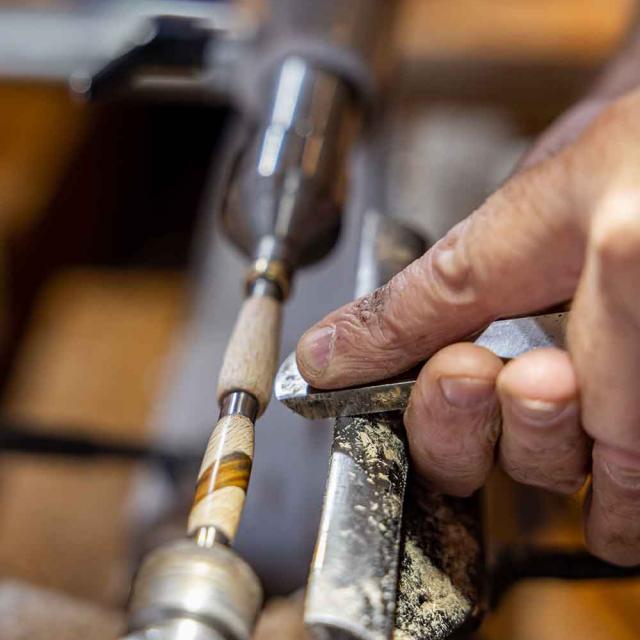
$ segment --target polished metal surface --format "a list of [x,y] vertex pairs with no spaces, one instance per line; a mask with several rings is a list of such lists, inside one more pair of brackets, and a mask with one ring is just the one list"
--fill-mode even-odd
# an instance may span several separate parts
[[[262,248],[266,243],[262,242],[258,249],[258,253],[261,257],[254,261],[249,270],[246,280],[248,293],[253,296],[260,295],[269,295],[283,301],[287,299],[290,293],[292,273],[290,268],[281,258],[272,258],[269,251]],[[263,240],[271,240],[271,238],[266,238]]]
[[169,634],[180,632],[183,619],[191,619],[202,623],[193,630],[197,639],[249,640],[262,602],[262,591],[258,580],[251,568],[232,549],[219,545],[208,548],[201,547],[191,540],[184,540],[158,548],[148,556],[136,576],[129,604],[129,632],[136,638],[155,638],[150,631],[160,629],[162,634],[157,637],[175,640],[182,640],[190,636]]
[[554,347],[565,348],[565,331],[568,318],[568,312],[560,312],[519,318],[500,320],[493,323],[476,338],[475,343],[490,350],[503,359],[512,359],[535,348]]
[[248,285],[248,295],[252,297],[271,297],[278,300],[283,300],[283,296],[281,288],[272,280],[265,278],[257,278]]
[[339,234],[346,156],[353,134],[353,100],[348,86],[337,77],[314,67],[300,57],[290,57],[281,66],[263,123],[241,154],[231,175],[226,199],[222,211],[224,226],[231,239],[252,259],[282,260],[292,269],[314,262],[325,255],[333,246]]
[[225,636],[219,633],[200,621],[188,618],[178,618],[154,625],[144,630],[126,636],[121,640],[226,640]]
[[218,544],[228,546],[230,542],[225,534],[214,526],[208,526],[197,529],[191,537],[195,541],[198,546],[210,548]]
[[[155,16],[167,15],[197,20],[203,27],[222,36],[226,42],[250,41],[254,36],[256,24],[250,13],[239,9],[237,3],[212,2],[208,3],[185,0],[115,0],[108,2],[65,2],[48,10],[19,7],[5,7],[0,10],[0,76],[65,83],[79,70],[91,72],[107,63],[136,41]],[[209,56],[214,72],[199,80],[199,90],[204,93],[228,93],[229,69],[236,66],[237,49],[230,58],[230,50],[214,47]]]
[[427,243],[421,235],[394,220],[371,210],[366,212],[363,218],[357,271],[356,275],[355,298],[360,297],[369,293],[376,289],[380,283],[386,283],[397,273],[426,251]]
[[220,414],[220,418],[233,415],[241,415],[246,417],[255,423],[259,407],[257,399],[252,395],[245,391],[234,391],[227,394],[222,400]]
[[[393,29],[393,19],[399,2],[387,0],[304,0],[271,0],[272,20],[277,26],[278,35],[286,42],[286,49],[303,51],[309,56],[320,58],[326,66],[336,62],[335,58],[339,55],[340,59],[337,63],[350,82],[359,83],[358,90],[371,93],[375,91],[376,76],[384,73],[392,58],[389,37]],[[361,76],[374,76],[370,79]]]
[[[299,372],[294,352],[283,362],[276,377],[274,389],[275,397],[296,413],[311,419],[367,414],[405,409],[419,369],[382,381],[348,388],[331,390],[316,389],[307,383]],[[532,349],[564,345],[564,328],[568,314],[563,312],[530,317],[494,321],[474,342],[490,350],[503,359],[512,359]]]
[[305,606],[305,623],[314,638],[348,638],[373,640],[390,638],[393,629],[399,566],[399,550],[401,535],[403,499],[408,466],[402,436],[394,430],[393,417],[378,415],[375,419],[343,418],[335,422],[324,508],[308,582]]

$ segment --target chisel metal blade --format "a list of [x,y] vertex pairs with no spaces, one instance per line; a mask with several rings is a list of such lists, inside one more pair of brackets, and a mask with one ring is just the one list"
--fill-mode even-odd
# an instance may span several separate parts
[[[275,397],[293,411],[309,419],[317,419],[372,414],[405,409],[420,367],[415,368],[401,375],[382,381],[359,386],[328,390],[314,388],[307,383],[299,372],[294,352],[283,361],[276,378],[274,390]],[[500,320],[493,323],[474,340],[475,344],[487,348],[503,359],[512,359],[532,349],[564,345],[564,330],[568,316],[566,312],[527,317]]]

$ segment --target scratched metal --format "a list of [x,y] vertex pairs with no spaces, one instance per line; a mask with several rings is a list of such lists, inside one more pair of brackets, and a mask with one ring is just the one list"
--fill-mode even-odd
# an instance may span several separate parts
[[[408,468],[407,449],[400,415],[379,413],[374,416],[355,416],[335,420],[328,481],[316,549],[308,583],[304,619],[311,636],[317,640],[389,640],[393,633],[398,591],[403,504]],[[356,294],[360,296],[384,283],[424,251],[424,241],[412,231],[370,210],[364,215]],[[290,358],[293,384],[300,379],[294,358]]]
[[460,634],[475,629],[481,621],[484,613],[483,585],[485,580],[483,565],[481,502],[479,492],[469,498],[457,498],[431,492],[414,476],[410,474],[405,496],[403,545],[400,553],[401,561],[393,640],[444,640],[455,637],[460,640],[469,636]]
[[[285,359],[279,370],[274,387],[275,397],[296,413],[310,419],[314,419],[369,414],[405,409],[419,369],[415,368],[404,374],[386,380],[365,385],[333,390],[317,389],[307,384],[298,369],[294,352]],[[569,313],[564,312],[536,316],[495,321],[475,339],[475,343],[490,350],[503,359],[511,359],[535,348],[564,345],[564,328]]]
[[316,640],[348,639],[369,640],[387,640],[393,634],[399,569],[399,546],[401,535],[403,500],[408,465],[404,440],[396,415],[378,414],[374,417],[357,417],[336,419],[325,503],[308,583],[305,607],[305,625]]

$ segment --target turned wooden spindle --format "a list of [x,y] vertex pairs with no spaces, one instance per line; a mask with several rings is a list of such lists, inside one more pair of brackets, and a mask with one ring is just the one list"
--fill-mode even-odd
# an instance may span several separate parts
[[248,297],[244,302],[226,350],[218,383],[217,396],[220,403],[227,394],[238,390],[248,392],[257,400],[259,405],[258,416],[264,412],[271,398],[273,382],[277,370],[280,342],[281,311],[282,303],[271,296]]
[[235,538],[246,495],[253,458],[255,418],[264,412],[270,399],[278,361],[282,303],[269,295],[245,299],[225,353],[218,386],[218,397],[221,407],[221,416],[211,435],[199,474],[194,502],[189,518],[188,530],[190,535],[196,535],[200,543],[209,544],[215,540],[229,544]]

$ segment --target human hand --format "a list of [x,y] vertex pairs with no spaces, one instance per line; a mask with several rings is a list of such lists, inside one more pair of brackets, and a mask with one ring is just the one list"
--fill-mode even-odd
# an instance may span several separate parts
[[[640,318],[640,91],[635,91],[603,108],[581,135],[554,154],[515,175],[480,207],[386,286],[328,315],[301,338],[296,352],[300,371],[311,384],[324,388],[351,385],[388,377],[432,356],[419,375],[404,417],[415,468],[438,490],[463,497],[481,487],[497,456],[505,470],[517,481],[561,492],[576,492],[591,472],[591,491],[585,507],[586,540],[593,553],[623,566],[640,563]],[[494,354],[470,343],[450,344],[471,335],[497,318],[530,313],[573,298],[567,352],[549,348],[530,352],[504,365]]]

